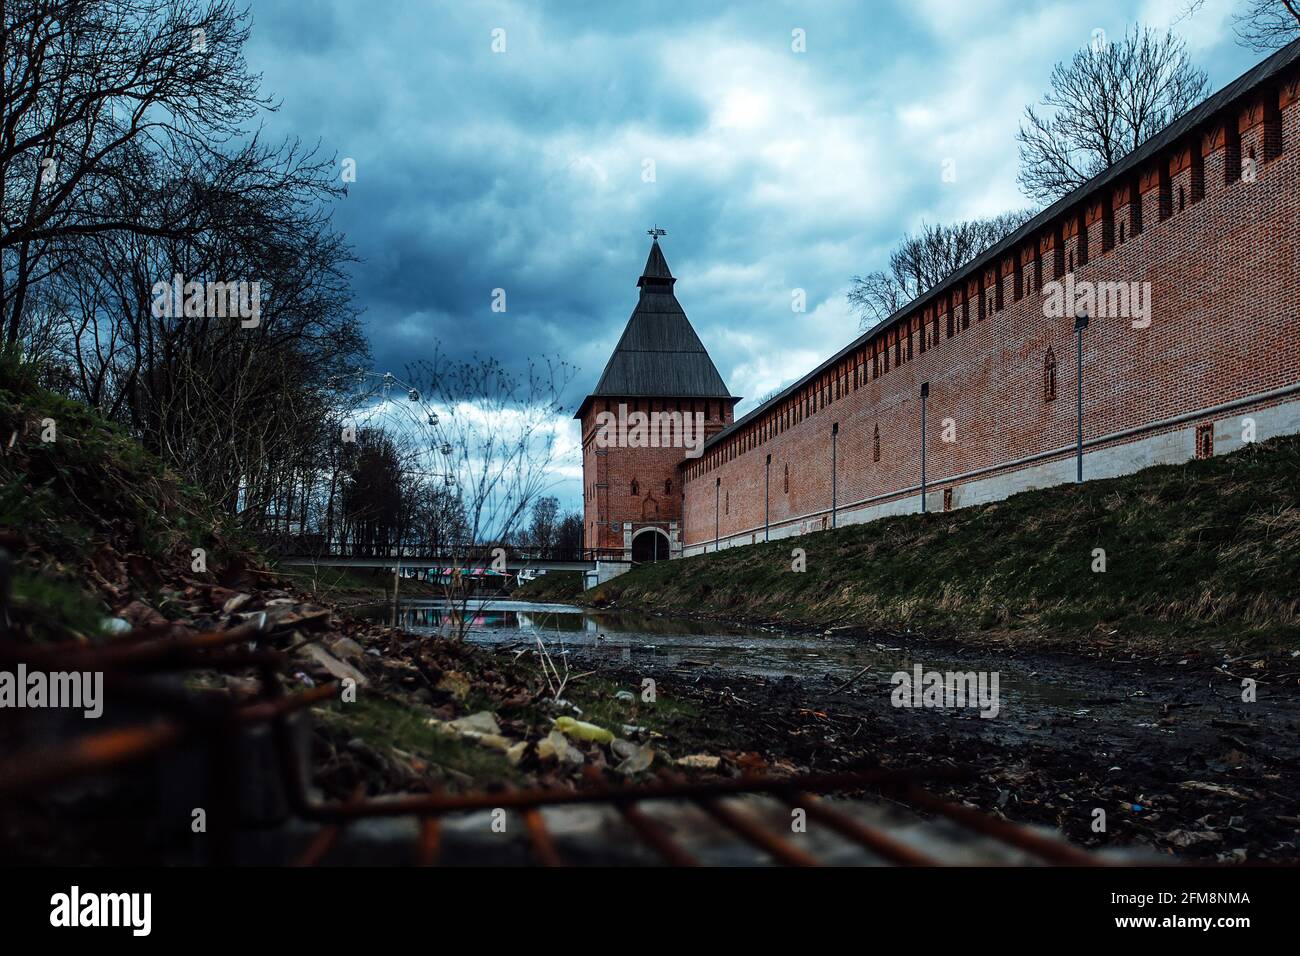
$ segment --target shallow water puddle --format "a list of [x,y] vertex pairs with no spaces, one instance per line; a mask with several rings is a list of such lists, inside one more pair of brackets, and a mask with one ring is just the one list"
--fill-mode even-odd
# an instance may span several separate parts
[[[500,600],[470,604],[469,641],[491,647],[533,645],[539,637],[550,652],[588,661],[633,664],[643,660],[661,667],[710,667],[745,675],[778,680],[787,677],[834,686],[869,666],[870,670],[855,683],[860,694],[874,683],[883,695],[891,692],[890,676],[920,663],[926,671],[971,671],[973,665],[938,656],[841,636],[797,634],[619,611],[592,610],[564,604],[546,605]],[[1096,685],[1076,686],[1015,667],[996,666],[1004,715],[1019,708],[1041,712],[1045,707],[1086,718],[1089,702],[1097,697]],[[372,608],[367,616],[388,620],[416,633],[437,633],[451,613],[445,601],[403,601],[394,622],[392,605]],[[1130,702],[1136,711],[1150,711],[1151,703],[1139,698]]]

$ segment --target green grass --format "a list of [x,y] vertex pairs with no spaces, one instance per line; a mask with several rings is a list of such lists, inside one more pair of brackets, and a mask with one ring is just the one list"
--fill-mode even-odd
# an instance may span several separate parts
[[[949,513],[904,516],[677,561],[646,565],[586,593],[587,600],[744,619],[972,633],[994,631],[1037,638],[1155,638],[1167,643],[1192,645],[1211,640],[1239,646],[1300,645],[1300,439],[1292,436],[1249,447],[1231,455],[1174,466],[1159,466],[1128,476],[1023,493],[1002,501]],[[807,572],[791,570],[793,548],[806,550]],[[1094,548],[1105,551],[1106,573],[1093,572]]]
[[[621,683],[593,676],[583,678],[566,689],[564,697],[583,710],[581,720],[609,729],[617,736],[623,736],[621,729],[624,724],[641,726],[671,737],[685,728],[693,727],[700,715],[697,707],[690,701],[674,699],[671,695],[659,692],[657,687],[654,702],[642,701],[642,687],[627,682]],[[617,700],[615,695],[618,690],[627,690],[635,696],[631,702]]]
[[467,776],[476,781],[515,781],[521,779],[502,753],[434,728],[428,722],[431,715],[422,708],[372,694],[362,694],[355,702],[315,711],[325,723],[337,726],[351,736],[360,738],[374,749],[395,748],[427,761],[437,774],[449,781],[462,780]]
[[91,408],[37,386],[34,369],[7,352],[0,356],[0,439],[7,452],[0,456],[0,530],[19,541],[14,595],[19,626],[42,638],[95,636],[104,610],[87,586],[94,555],[102,550],[117,559],[133,554],[156,564],[188,568],[192,548],[204,547],[209,570],[250,547],[248,540],[198,490],[186,485],[120,427],[103,419]]
[[559,602],[577,599],[584,593],[583,573],[576,571],[551,571],[515,589],[510,595],[513,599],[543,602]]
[[99,634],[106,611],[100,601],[75,584],[47,576],[36,575],[20,570],[14,577],[12,583],[12,600],[15,616],[30,618],[34,637],[38,640],[47,641],[58,640],[70,634],[77,637],[91,637]]

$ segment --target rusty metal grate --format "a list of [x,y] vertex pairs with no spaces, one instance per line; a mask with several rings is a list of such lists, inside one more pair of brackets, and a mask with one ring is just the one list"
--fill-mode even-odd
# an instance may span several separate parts
[[[290,694],[281,681],[289,662],[282,651],[255,646],[267,637],[246,624],[223,631],[176,637],[162,632],[100,648],[45,648],[0,641],[0,663],[20,662],[53,670],[103,671],[105,686],[121,699],[149,706],[156,718],[125,727],[81,734],[58,745],[29,748],[0,760],[0,802],[41,795],[59,785],[131,766],[196,738],[204,741],[212,777],[214,813],[209,816],[214,862],[235,862],[234,829],[241,766],[235,751],[235,735],[253,726],[270,726],[277,774],[293,816],[320,826],[296,860],[301,866],[321,863],[349,826],[364,818],[409,817],[418,820],[416,862],[427,865],[439,862],[445,820],[454,815],[500,809],[521,813],[534,862],[554,866],[565,862],[541,811],[578,804],[611,806],[639,841],[670,865],[693,865],[698,860],[641,806],[648,801],[676,801],[697,807],[718,826],[782,865],[807,866],[820,863],[806,850],[725,803],[728,797],[761,795],[804,810],[809,819],[887,863],[908,866],[934,865],[944,862],[830,806],[821,795],[873,790],[910,809],[940,817],[1049,865],[1095,866],[1099,859],[1073,846],[1008,821],[944,800],[923,788],[922,782],[969,778],[971,772],[958,768],[925,771],[879,770],[851,773],[690,781],[671,774],[639,785],[612,785],[590,767],[582,789],[518,789],[487,792],[405,794],[368,799],[360,792],[341,802],[312,801],[297,754],[290,718],[298,711],[338,696],[339,685],[327,684]],[[260,692],[245,701],[162,688],[146,679],[149,675],[199,669],[223,672],[253,667],[261,674]]]

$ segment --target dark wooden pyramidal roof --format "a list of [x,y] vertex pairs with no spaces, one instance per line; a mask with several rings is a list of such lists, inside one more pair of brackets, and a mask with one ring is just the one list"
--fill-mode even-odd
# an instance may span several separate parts
[[642,274],[636,283],[640,289],[639,300],[596,388],[577,413],[580,418],[591,399],[596,397],[733,398],[675,296],[673,289],[675,282],[656,237]]

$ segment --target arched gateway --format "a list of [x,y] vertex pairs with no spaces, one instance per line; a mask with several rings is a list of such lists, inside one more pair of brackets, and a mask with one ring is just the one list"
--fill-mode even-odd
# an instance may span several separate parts
[[664,531],[658,528],[648,527],[640,530],[635,533],[632,540],[632,562],[637,563],[642,563],[666,560],[670,559],[670,539]]

